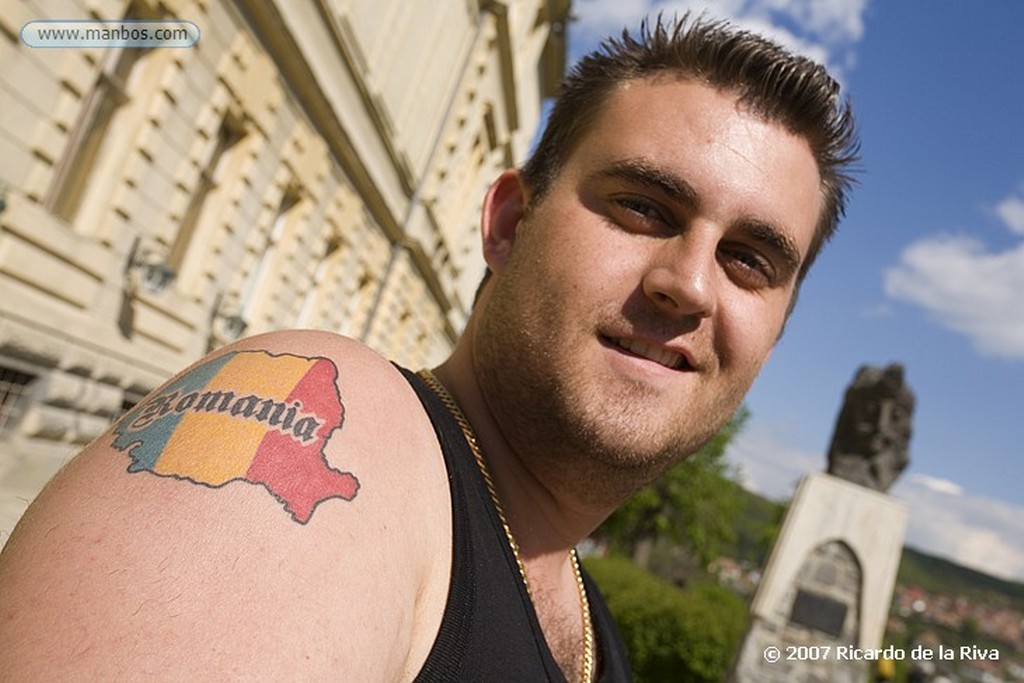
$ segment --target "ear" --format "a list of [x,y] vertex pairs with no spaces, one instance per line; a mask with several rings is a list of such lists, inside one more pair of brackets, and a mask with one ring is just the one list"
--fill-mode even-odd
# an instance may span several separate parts
[[483,205],[481,223],[482,246],[484,258],[491,271],[500,272],[511,253],[518,229],[524,214],[527,200],[525,185],[519,171],[515,169],[510,169],[501,174],[488,190]]

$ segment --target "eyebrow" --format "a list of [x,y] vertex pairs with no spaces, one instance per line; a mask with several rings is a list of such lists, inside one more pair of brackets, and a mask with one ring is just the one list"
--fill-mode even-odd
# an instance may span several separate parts
[[691,185],[679,176],[665,171],[641,159],[627,159],[615,163],[599,171],[596,175],[600,177],[613,178],[659,190],[676,201],[690,207],[697,207],[699,203],[699,194]]
[[[684,206],[695,208],[701,203],[699,193],[684,179],[677,175],[655,166],[642,159],[626,159],[614,163],[596,173],[597,177],[613,178],[659,191]],[[770,223],[756,219],[743,219],[739,226],[748,237],[770,249],[781,257],[785,280],[800,267],[801,260],[799,249],[791,237],[783,231]]]
[[782,276],[779,280],[788,280],[799,268],[801,261],[799,250],[793,240],[785,233],[768,223],[757,220],[743,220],[740,225],[741,229],[753,240],[766,246],[779,255],[782,262]]

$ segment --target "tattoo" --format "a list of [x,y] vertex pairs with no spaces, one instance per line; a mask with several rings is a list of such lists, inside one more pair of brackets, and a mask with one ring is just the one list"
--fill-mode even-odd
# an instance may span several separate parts
[[360,484],[354,475],[329,467],[324,450],[333,432],[342,427],[345,410],[337,389],[338,367],[327,358],[272,354],[261,351],[241,351],[222,355],[189,371],[128,413],[115,428],[114,448],[130,455],[129,473],[145,472],[217,488],[236,480],[265,487],[299,523],[307,523],[317,505],[330,498],[354,499]]

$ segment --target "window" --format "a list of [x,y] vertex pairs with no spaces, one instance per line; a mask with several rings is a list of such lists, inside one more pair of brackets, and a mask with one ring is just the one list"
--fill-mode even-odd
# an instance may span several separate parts
[[243,308],[241,314],[244,319],[252,323],[258,308],[273,294],[270,284],[274,262],[278,255],[278,251],[293,211],[301,200],[301,194],[295,186],[289,186],[284,192],[272,227],[264,242],[260,257],[243,290],[241,297]]
[[111,422],[114,423],[124,415],[134,408],[145,396],[144,394],[136,391],[126,389],[124,391],[120,408],[116,415],[112,417]]
[[172,268],[180,272],[190,247],[208,196],[221,179],[218,170],[224,160],[225,154],[244,137],[244,127],[240,118],[229,113],[223,120],[217,134],[216,144],[201,171],[197,186],[193,192],[188,206],[181,221],[179,229],[169,255],[169,261]]
[[27,395],[28,389],[37,376],[6,366],[0,366],[0,434],[4,433],[8,426],[14,424],[15,420],[24,408],[24,402],[21,398]]
[[332,235],[326,243],[324,255],[318,263],[311,282],[307,288],[304,297],[296,323],[300,327],[320,326],[323,322],[319,316],[314,320],[315,307],[324,291],[328,286],[325,282],[331,265],[336,260],[335,256],[341,248],[342,242],[340,237]]
[[[86,97],[78,123],[70,135],[66,152],[56,169],[45,205],[55,214],[69,223],[73,222],[84,197],[109,129],[119,108],[129,101],[129,79],[142,57],[149,53],[149,49],[122,48],[108,52],[109,56],[92,90]],[[143,18],[138,5],[134,3],[124,15],[125,21]]]

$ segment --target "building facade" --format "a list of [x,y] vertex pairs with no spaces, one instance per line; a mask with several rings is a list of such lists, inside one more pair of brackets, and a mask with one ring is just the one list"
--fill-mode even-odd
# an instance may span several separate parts
[[[543,98],[553,93],[564,69],[566,0],[0,0],[0,368],[0,545],[37,491],[66,460],[148,392],[201,355],[238,337],[281,328],[308,327],[335,331],[359,339],[398,362],[415,368],[441,360],[461,330],[484,267],[477,244],[479,209],[487,185],[502,169],[522,162],[540,119]],[[75,19],[115,22],[183,20],[199,27],[200,38],[192,48],[28,47],[20,32],[29,22]]]

